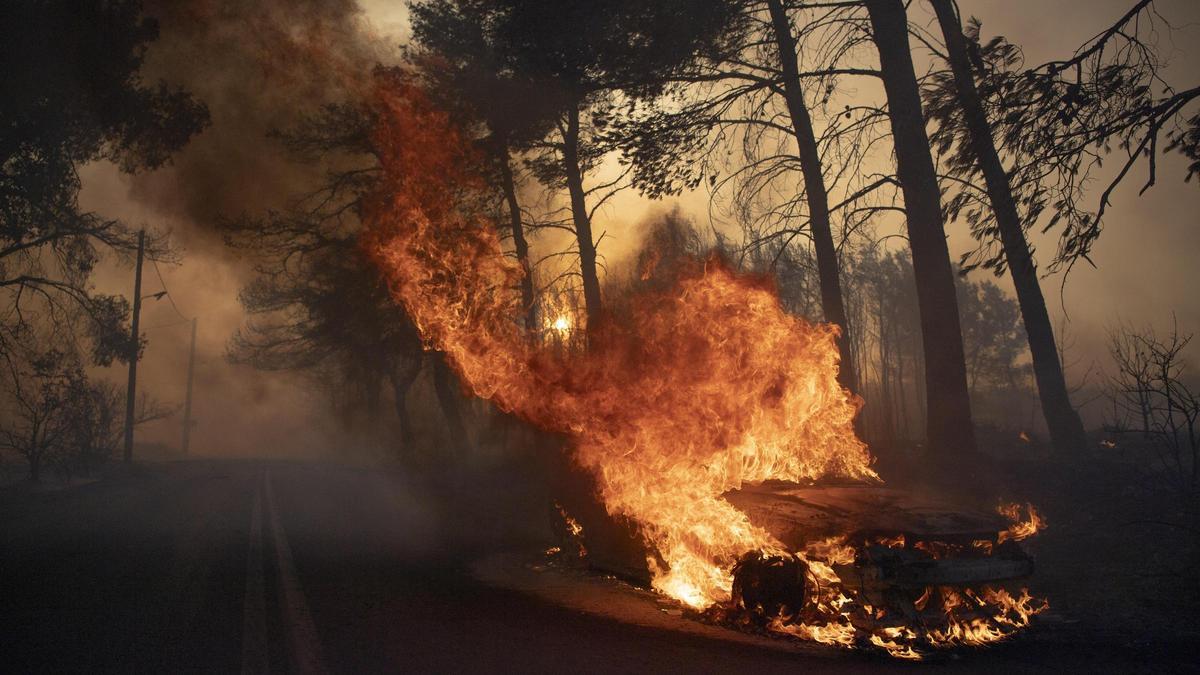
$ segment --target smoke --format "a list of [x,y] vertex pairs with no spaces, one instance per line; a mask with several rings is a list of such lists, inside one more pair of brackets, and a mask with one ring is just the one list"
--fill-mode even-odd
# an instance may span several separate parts
[[[184,318],[198,318],[192,448],[194,453],[242,456],[317,454],[343,436],[325,401],[301,375],[261,372],[228,363],[224,357],[229,337],[244,320],[237,293],[253,276],[252,262],[226,248],[219,225],[222,220],[284,208],[291,199],[315,187],[322,178],[321,168],[294,161],[268,133],[286,128],[325,103],[344,100],[378,63],[395,63],[401,38],[370,22],[355,0],[265,0],[249,3],[214,0],[146,0],[145,12],[159,22],[160,36],[148,51],[142,73],[147,82],[163,81],[188,90],[209,107],[213,124],[174,157],[171,166],[148,174],[127,177],[106,163],[85,167],[82,200],[85,207],[151,230],[168,231],[182,254],[180,264],[145,265],[142,296],[167,288],[171,298],[145,302],[141,324],[150,343],[139,367],[139,389],[169,404],[183,404],[190,328]],[[139,441],[179,447],[181,414],[139,430]],[[131,296],[132,270],[114,263],[97,272],[97,289]],[[393,30],[402,27],[403,16],[392,15],[384,26]],[[123,373],[116,369],[107,376],[122,382]]]
[[212,127],[176,157],[174,168],[137,180],[130,196],[165,213],[178,214],[212,232],[210,225],[220,217],[276,207],[320,177],[311,168],[292,161],[266,136],[271,130],[286,128],[322,104],[343,100],[356,81],[368,78],[373,65],[388,58],[388,44],[366,32],[367,24],[354,0],[268,1],[252,3],[231,3],[212,0],[197,3],[151,0],[146,11],[159,20],[163,33],[147,64],[147,74],[182,85],[209,104],[213,119]]
[[[302,378],[232,366],[223,359],[228,339],[244,319],[236,294],[253,275],[250,261],[237,258],[222,242],[219,219],[280,208],[321,180],[319,169],[295,163],[267,133],[290,124],[306,111],[346,95],[378,63],[395,63],[407,27],[403,4],[381,0],[253,0],[146,0],[146,12],[159,21],[160,37],[147,54],[144,76],[187,88],[210,107],[213,124],[176,156],[171,167],[131,178],[106,165],[85,167],[83,205],[104,215],[170,232],[183,254],[181,265],[160,265],[162,276],[182,314],[199,317],[194,449],[203,453],[254,455],[282,448],[288,453],[316,451],[342,435],[319,394]],[[1105,363],[1104,328],[1120,318],[1136,324],[1164,324],[1176,310],[1183,331],[1197,331],[1198,303],[1188,265],[1200,239],[1194,234],[1195,189],[1181,181],[1178,162],[1171,156],[1160,165],[1161,183],[1139,200],[1136,184],[1115,194],[1110,227],[1095,251],[1099,270],[1078,268],[1061,296],[1070,312],[1072,378],[1078,381],[1092,364]],[[986,32],[1006,34],[1026,48],[1030,62],[1061,55],[1062,47],[1087,38],[1121,7],[1113,0],[1084,18],[1075,7],[1050,8],[1054,19],[1037,25],[1016,14],[997,13],[979,3],[964,3],[964,13],[982,17]],[[143,320],[150,343],[139,372],[143,390],[167,402],[182,403],[190,332],[165,299],[146,303]],[[600,251],[611,272],[631,263],[642,239],[643,223],[662,209],[627,189],[600,209],[594,229],[603,236]],[[97,290],[131,295],[132,270],[114,265],[97,273]],[[1186,38],[1195,28],[1185,28],[1172,55],[1175,79],[1188,82],[1195,74],[1194,60],[1186,59]],[[146,440],[178,445],[179,415],[143,429]],[[707,194],[686,194],[678,201],[705,231],[710,211]],[[548,231],[532,243],[540,256],[564,248],[569,242]],[[954,255],[972,247],[961,226],[952,224],[948,233]],[[1193,27],[1196,8],[1179,0],[1170,3],[1171,13]],[[1045,289],[1055,314],[1061,316],[1058,276],[1046,280]],[[147,267],[143,294],[161,290],[155,269]],[[615,164],[603,166],[598,183],[620,171]],[[1051,239],[1034,237],[1040,250],[1051,250]],[[108,375],[123,383],[123,372]]]

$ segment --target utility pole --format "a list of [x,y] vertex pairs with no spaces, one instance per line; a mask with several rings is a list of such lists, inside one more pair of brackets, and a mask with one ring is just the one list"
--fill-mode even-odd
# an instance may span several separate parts
[[191,322],[191,343],[189,355],[187,374],[187,385],[184,410],[181,449],[183,455],[187,456],[189,452],[190,436],[192,423],[191,416],[193,385],[197,327],[197,319],[193,318]]
[[133,438],[135,411],[136,385],[136,371],[139,347],[139,325],[141,302],[142,269],[144,254],[145,233],[144,229],[139,231],[137,260],[135,272],[135,281],[132,312],[128,379],[127,390],[126,413],[124,433],[124,462],[129,465],[132,461]]

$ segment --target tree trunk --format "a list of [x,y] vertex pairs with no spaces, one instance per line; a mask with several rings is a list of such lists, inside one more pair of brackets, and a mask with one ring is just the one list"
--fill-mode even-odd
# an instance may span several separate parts
[[469,444],[461,409],[462,396],[457,378],[447,363],[445,353],[435,352],[431,353],[435,391],[444,415],[452,446],[451,451],[452,457],[460,459],[466,456]]
[[882,434],[880,440],[887,441],[895,439],[894,406],[895,398],[892,377],[892,354],[890,332],[885,321],[885,315],[882,310],[878,319],[879,328],[880,390],[881,400],[877,403],[880,413]]
[[838,261],[831,230],[827,191],[823,179],[823,169],[811,120],[803,95],[797,64],[796,46],[787,14],[780,0],[767,0],[783,74],[784,95],[798,148],[798,154],[802,171],[818,273],[823,313],[825,321],[835,324],[841,329],[838,345],[840,356],[839,382],[848,390],[854,391],[857,385],[856,367],[850,348],[850,340],[840,280]]
[[904,369],[905,355],[901,342],[898,338],[894,341],[896,345],[896,387],[897,393],[896,397],[897,405],[896,413],[897,419],[897,438],[909,439],[910,433],[909,416],[907,404],[906,385],[906,378]]
[[503,190],[509,213],[511,230],[517,259],[524,273],[521,283],[522,304],[524,311],[524,323],[527,331],[536,328],[536,312],[533,285],[532,269],[529,258],[529,248],[524,232],[521,212],[516,192],[515,183],[510,163],[509,150],[506,142],[500,141],[497,148],[497,160],[500,167]]
[[569,107],[567,126],[563,134],[563,166],[570,197],[571,211],[579,249],[580,271],[582,276],[587,324],[589,331],[596,325],[601,311],[601,299],[596,262],[596,249],[592,235],[590,219],[587,210],[578,150],[580,130],[578,105]]
[[943,34],[961,108],[964,113],[971,145],[984,178],[1027,334],[1042,409],[1053,445],[1059,453],[1086,449],[1086,438],[1080,417],[1071,404],[1052,326],[1038,279],[1036,266],[1027,243],[1009,181],[994,143],[991,128],[977,91],[960,22],[950,0],[932,0]]
[[414,431],[411,419],[406,406],[407,395],[420,372],[420,358],[405,359],[405,366],[393,366],[389,375],[393,390],[394,406],[400,428],[401,443],[405,449],[411,449],[415,439]]
[[926,436],[931,456],[950,459],[976,453],[976,445],[966,381],[963,347],[953,270],[945,237],[937,178],[924,125],[924,119],[908,40],[907,19],[902,0],[867,0],[874,41],[878,50],[894,142],[898,177],[904,197],[907,226],[916,284],[923,344],[927,407]]

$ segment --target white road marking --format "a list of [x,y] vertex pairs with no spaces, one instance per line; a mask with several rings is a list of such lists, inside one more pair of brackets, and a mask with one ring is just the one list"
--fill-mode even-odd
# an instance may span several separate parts
[[281,591],[280,598],[284,616],[284,623],[294,668],[298,673],[327,673],[322,660],[319,637],[297,576],[291,550],[279,518],[276,506],[270,471],[265,473],[265,487],[267,511],[272,532]]
[[246,675],[264,674],[269,672],[269,663],[267,643],[265,581],[263,562],[262,501],[262,479],[256,482],[251,518],[247,560],[246,583],[243,608],[242,673]]

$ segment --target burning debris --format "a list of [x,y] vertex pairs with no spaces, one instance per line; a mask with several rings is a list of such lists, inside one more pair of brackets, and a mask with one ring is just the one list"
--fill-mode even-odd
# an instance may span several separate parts
[[561,533],[562,545],[552,547],[546,552],[550,556],[568,555],[577,560],[583,560],[589,555],[583,539],[583,528],[575,518],[570,515],[562,505],[556,502],[554,506],[561,521],[559,530]]
[[1015,543],[1045,524],[1030,506],[1026,520],[1014,504],[997,510],[1016,519],[1008,523],[991,515],[964,511],[948,504],[917,499],[902,492],[876,486],[815,487],[776,483],[746,487],[728,498],[771,533],[792,553],[781,555],[746,554],[734,568],[734,596],[731,606],[718,608],[712,613],[718,621],[751,624],[821,642],[846,645],[873,644],[898,657],[918,658],[922,649],[962,644],[977,645],[995,641],[1028,624],[1031,617],[1045,608],[1045,603],[1031,597],[1024,588],[1008,589],[1011,583],[1033,574],[1033,560]]
[[[521,268],[505,256],[494,228],[468,206],[480,183],[469,169],[472,159],[453,124],[409,82],[384,78],[378,91],[378,124],[374,138],[383,168],[382,189],[367,209],[368,247],[429,346],[445,353],[468,389],[539,427],[569,437],[576,462],[592,473],[607,514],[634,522],[644,548],[645,571],[651,587],[691,609],[755,613],[772,630],[830,644],[874,644],[900,656],[915,656],[919,646],[988,642],[1028,623],[1036,603],[1023,591],[1015,597],[995,584],[1029,575],[1033,564],[1014,542],[1036,530],[1037,513],[1027,506],[1029,525],[974,524],[954,534],[909,525],[865,528],[859,523],[829,522],[825,528],[802,528],[780,515],[811,502],[812,494],[797,486],[828,477],[859,481],[865,502],[890,493],[878,486],[870,454],[851,426],[861,403],[838,384],[837,328],[810,324],[784,312],[768,281],[737,274],[715,258],[682,269],[673,288],[636,295],[630,322],[603,321],[586,327],[587,350],[548,349],[528,338],[519,324]],[[560,507],[564,519],[578,537],[583,529]],[[873,505],[875,514],[891,514],[887,506]]]
[[1027,539],[1046,527],[1045,521],[1032,504],[1026,503],[1023,515],[1020,504],[1013,503],[1011,504],[1002,504],[997,508],[997,512],[1012,522],[1011,526],[999,534],[998,543],[1002,543],[1007,540],[1018,541]]

